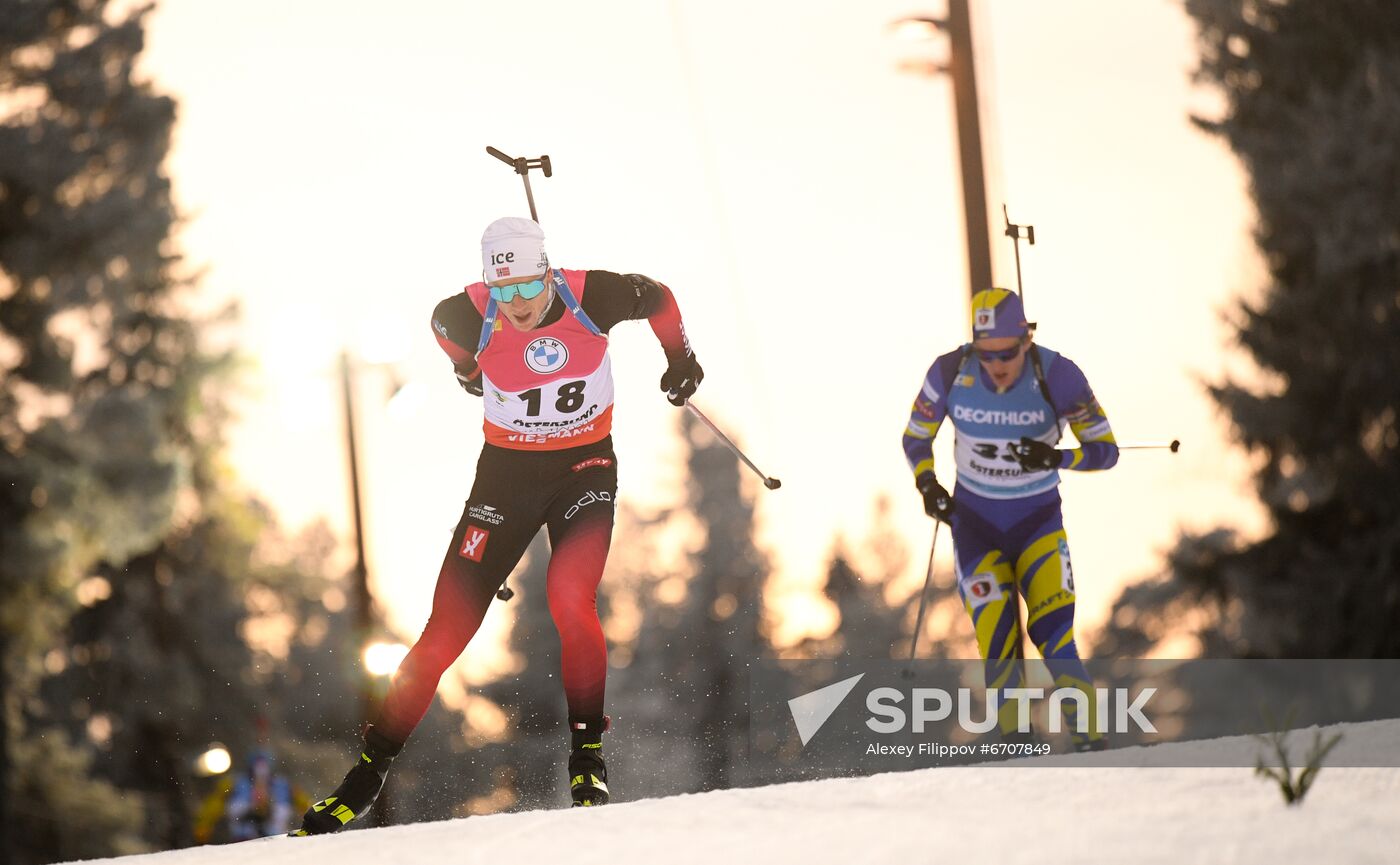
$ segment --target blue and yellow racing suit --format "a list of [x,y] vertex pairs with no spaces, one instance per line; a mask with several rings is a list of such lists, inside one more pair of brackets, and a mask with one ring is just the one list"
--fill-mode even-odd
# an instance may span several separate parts
[[[1018,380],[998,393],[968,344],[935,360],[915,401],[902,443],[917,482],[934,473],[933,441],[944,419],[951,418],[955,431],[956,482],[951,526],[959,591],[975,629],[979,650],[986,663],[987,688],[1020,688],[1023,676],[1018,592],[1026,600],[1028,632],[1058,686],[1085,690],[1091,714],[1095,705],[1092,684],[1077,651],[1073,629],[1075,586],[1058,490],[1059,470],[1024,471],[1010,447],[1026,436],[1056,445],[1067,422],[1080,446],[1061,450],[1061,469],[1084,471],[1112,468],[1119,454],[1108,420],[1081,370],[1072,361],[1045,347],[1031,346]],[[1002,702],[999,725],[1004,734],[1016,730],[1016,702]],[[1076,745],[1101,739],[1096,718],[1089,718],[1086,733],[1073,732]],[[1070,731],[1079,729],[1074,701],[1062,702]]]

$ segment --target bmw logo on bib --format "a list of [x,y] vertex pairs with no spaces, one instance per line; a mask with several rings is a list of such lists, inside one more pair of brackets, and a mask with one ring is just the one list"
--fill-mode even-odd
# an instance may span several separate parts
[[546,374],[560,370],[568,361],[568,350],[562,342],[554,338],[548,337],[541,337],[529,343],[524,352],[524,359],[528,367],[537,373]]

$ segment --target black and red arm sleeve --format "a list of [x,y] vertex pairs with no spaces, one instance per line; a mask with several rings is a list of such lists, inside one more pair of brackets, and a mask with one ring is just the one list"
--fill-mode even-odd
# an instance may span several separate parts
[[621,274],[591,269],[587,274],[586,289],[581,303],[584,310],[605,334],[619,321],[647,319],[669,361],[687,356],[691,352],[679,308],[671,291],[667,286],[640,274]]
[[475,352],[480,339],[483,317],[466,293],[462,292],[445,299],[438,304],[433,313],[432,322],[433,331],[439,345],[452,361],[458,374],[473,378],[478,374]]

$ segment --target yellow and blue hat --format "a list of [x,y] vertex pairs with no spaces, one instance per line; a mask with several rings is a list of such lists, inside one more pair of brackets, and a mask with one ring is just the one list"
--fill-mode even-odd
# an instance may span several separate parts
[[977,292],[972,299],[972,317],[973,339],[1023,336],[1029,333],[1030,326],[1026,319],[1021,299],[1012,291],[1000,288],[993,288]]

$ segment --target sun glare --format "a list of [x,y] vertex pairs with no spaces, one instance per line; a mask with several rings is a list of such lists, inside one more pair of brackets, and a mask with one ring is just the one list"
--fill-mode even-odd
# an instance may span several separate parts
[[390,675],[396,671],[408,652],[408,647],[400,643],[376,642],[366,647],[364,653],[364,660],[366,668],[373,676],[385,676]]

